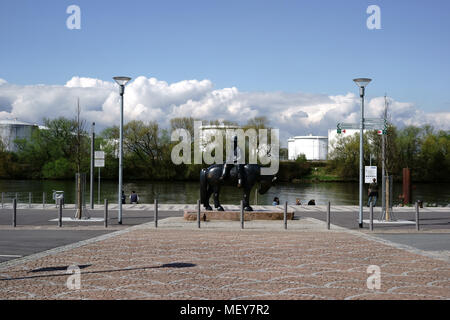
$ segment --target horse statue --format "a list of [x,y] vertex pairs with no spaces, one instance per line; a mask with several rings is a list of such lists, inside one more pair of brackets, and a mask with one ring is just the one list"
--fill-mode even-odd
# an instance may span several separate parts
[[[223,164],[215,164],[206,169],[202,169],[200,173],[200,188],[201,202],[206,210],[213,210],[209,203],[209,200],[212,194],[214,195],[214,206],[219,211],[224,211],[224,208],[220,204],[219,197],[221,185],[230,185],[237,186],[237,170],[236,165],[231,169],[227,179],[221,182],[220,178],[222,174],[223,168]],[[253,210],[249,203],[251,188],[257,183],[261,184],[258,191],[261,194],[265,194],[275,181],[276,181],[277,177],[272,175],[261,175],[261,166],[257,164],[247,164],[243,166],[241,174],[243,182],[241,187],[243,192],[243,203],[245,211],[253,211]]]

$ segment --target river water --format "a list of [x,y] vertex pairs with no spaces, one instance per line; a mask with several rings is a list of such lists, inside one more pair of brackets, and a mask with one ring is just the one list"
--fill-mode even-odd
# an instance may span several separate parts
[[[270,205],[275,196],[279,197],[281,203],[287,200],[292,205],[298,197],[303,205],[311,199],[315,199],[317,205],[326,204],[328,200],[334,205],[358,205],[359,183],[279,183],[274,186],[264,195],[258,195],[258,205]],[[160,203],[184,203],[195,204],[199,196],[199,182],[174,182],[130,181],[124,183],[124,190],[127,196],[127,203],[129,203],[128,197],[132,190],[136,191],[140,198],[140,203],[152,203],[157,196]],[[11,202],[16,193],[20,203],[29,203],[29,192],[32,192],[32,203],[42,203],[43,192],[46,192],[46,203],[52,203],[52,190],[61,190],[65,192],[65,203],[75,203],[75,181],[47,180],[0,180],[0,192],[4,192],[4,202]],[[440,183],[430,184],[413,184],[412,200],[422,200],[428,203],[435,203],[440,206],[444,206],[450,203],[450,183]],[[101,204],[106,197],[111,204],[117,202],[117,181],[101,181],[100,200]],[[239,204],[242,194],[238,188],[226,187],[221,192],[221,204]],[[394,183],[394,203],[399,203],[398,197],[402,192],[400,183]],[[98,184],[95,180],[94,187],[94,202],[98,204]],[[86,203],[89,203],[89,181],[86,188]],[[251,194],[251,204],[255,204],[255,190]],[[364,195],[368,195],[365,190]]]

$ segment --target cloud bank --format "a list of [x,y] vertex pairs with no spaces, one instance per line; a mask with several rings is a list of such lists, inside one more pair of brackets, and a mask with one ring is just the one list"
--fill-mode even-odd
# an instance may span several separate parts
[[[140,76],[129,83],[126,88],[124,112],[125,122],[132,120],[157,121],[164,127],[168,127],[170,119],[176,117],[192,117],[202,119],[232,120],[244,124],[249,117],[266,116],[273,127],[280,129],[282,145],[286,145],[286,139],[291,136],[311,134],[318,135],[327,135],[328,129],[335,128],[338,122],[357,122],[360,115],[360,97],[352,93],[333,96],[320,94],[275,92],[241,92],[236,87],[216,89],[210,80],[185,80],[171,84],[157,79]],[[79,97],[83,118],[90,122],[94,121],[99,128],[118,124],[120,115],[118,89],[115,83],[92,78],[74,77],[64,85],[32,85],[22,86],[8,83],[5,79],[0,79],[0,119],[18,118],[23,121],[41,124],[44,117],[51,118],[62,116],[73,118],[76,110],[77,98]],[[396,101],[390,98],[389,111],[392,122],[398,126],[430,124],[439,129],[449,130],[450,112],[428,113],[421,110],[413,103]],[[366,101],[366,117],[381,117],[384,107],[384,97],[377,97]]]

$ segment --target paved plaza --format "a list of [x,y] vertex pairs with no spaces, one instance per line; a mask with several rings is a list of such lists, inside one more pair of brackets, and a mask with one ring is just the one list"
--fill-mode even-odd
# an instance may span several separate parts
[[[195,222],[185,222],[180,216],[160,220],[159,228],[155,229],[152,222],[113,232],[62,247],[5,262],[0,265],[0,299],[161,299],[165,300],[204,299],[244,299],[248,300],[267,299],[450,299],[450,260],[448,256],[430,253],[333,225],[331,230],[325,230],[323,222],[313,218],[303,218],[289,222],[289,229],[284,231],[280,221],[246,222],[244,231],[239,229],[239,222],[204,222],[199,230]],[[367,280],[371,274],[366,271],[370,265],[378,266],[380,271],[380,288],[368,289]],[[67,273],[67,268],[74,265],[80,266],[80,290],[66,285],[72,275]]]

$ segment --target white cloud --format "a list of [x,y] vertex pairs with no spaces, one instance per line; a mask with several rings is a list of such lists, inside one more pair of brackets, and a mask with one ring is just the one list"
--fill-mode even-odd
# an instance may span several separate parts
[[[129,83],[126,87],[124,113],[126,122],[134,119],[147,121],[152,120],[158,121],[162,126],[167,127],[171,118],[184,116],[205,119],[233,120],[243,124],[249,118],[257,116],[266,116],[274,127],[279,128],[283,141],[289,136],[309,134],[326,135],[329,128],[335,128],[338,122],[358,122],[360,115],[360,98],[353,93],[331,96],[321,94],[274,92],[240,92],[236,87],[215,89],[210,80],[186,80],[170,84],[157,79],[140,76]],[[95,121],[100,128],[117,124],[119,120],[119,101],[118,88],[115,83],[98,79],[79,77],[73,77],[64,85],[36,85],[22,86],[11,84],[0,78],[0,119],[15,118],[25,121],[41,123],[44,117],[53,118],[60,116],[74,118],[78,96],[82,110],[82,117],[89,122]],[[438,128],[449,129],[450,112],[426,113],[412,103],[397,101],[390,99],[390,114],[393,122],[398,125],[420,125],[428,123]],[[378,97],[367,101],[366,117],[378,117],[382,115],[384,107],[384,97]]]

